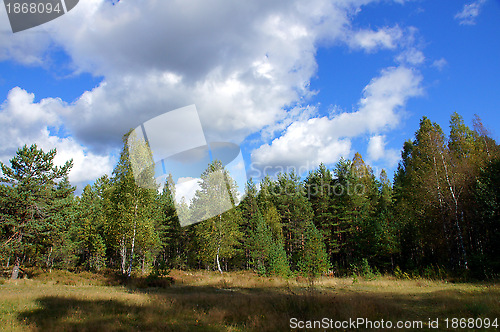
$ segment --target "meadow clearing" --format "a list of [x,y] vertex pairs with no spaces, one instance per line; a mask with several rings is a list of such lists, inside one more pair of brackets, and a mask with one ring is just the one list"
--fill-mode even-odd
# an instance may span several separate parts
[[[284,279],[273,277],[262,277],[250,272],[232,272],[221,275],[217,272],[172,270],[170,275],[174,282],[170,286],[150,287],[138,276],[126,284],[121,283],[115,277],[85,272],[78,274],[65,271],[42,273],[30,279],[11,280],[1,279],[0,284],[0,327],[6,331],[244,331],[291,331],[291,320],[306,322],[327,318],[337,321],[362,318],[373,321],[423,321],[423,329],[415,328],[409,330],[451,330],[451,318],[473,318],[477,321],[492,320],[500,317],[500,285],[493,283],[455,283],[422,279],[412,280],[402,280],[389,276],[383,276],[376,279],[321,277],[311,289],[307,280],[299,278]],[[429,320],[439,319],[439,329],[431,329],[428,324]],[[494,327],[487,328],[482,330],[495,331]],[[445,323],[445,318],[449,319],[447,329]]]

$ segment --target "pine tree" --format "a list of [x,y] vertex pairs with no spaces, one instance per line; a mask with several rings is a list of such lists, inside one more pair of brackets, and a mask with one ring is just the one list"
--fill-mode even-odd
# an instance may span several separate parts
[[475,278],[494,278],[500,276],[500,246],[497,244],[500,243],[500,159],[491,162],[481,173],[477,180],[474,196],[477,203],[474,205],[475,213],[475,221],[474,225],[477,234],[474,239],[476,245],[476,249],[471,258],[471,270]]
[[292,269],[295,268],[299,258],[298,252],[303,249],[305,242],[305,230],[308,223],[312,222],[313,214],[311,204],[308,200],[305,193],[305,189],[301,180],[294,172],[283,174],[278,174],[277,180],[271,192],[271,199],[274,200],[274,204],[281,218],[281,223],[283,226],[283,232],[286,252]]
[[333,263],[333,254],[338,253],[341,245],[338,243],[339,221],[335,216],[334,211],[334,205],[332,204],[333,188],[333,177],[331,173],[324,164],[320,164],[319,168],[313,172],[310,172],[305,181],[308,199],[311,203],[314,214],[314,223],[323,235],[329,258]]
[[353,210],[351,196],[349,195],[353,182],[351,170],[352,161],[341,158],[333,170],[334,178],[332,182],[331,198],[332,214],[334,218],[333,224],[336,224],[334,232],[336,238],[337,250],[332,252],[333,257],[332,261],[341,268],[345,269],[353,263],[354,249],[352,246],[352,239],[356,229],[355,225],[351,222],[351,211]]
[[68,161],[62,167],[54,166],[55,149],[45,153],[34,144],[29,147],[25,146],[17,151],[16,156],[10,160],[11,168],[0,162],[3,175],[0,179],[0,204],[3,208],[1,217],[4,231],[2,242],[2,251],[14,260],[11,278],[17,279],[21,264],[27,257],[36,259],[40,259],[39,255],[44,252],[46,244],[43,239],[52,235],[54,228],[50,218],[55,213],[51,209],[61,198],[56,195],[58,181],[64,180],[72,166],[72,161]]
[[240,225],[240,231],[242,235],[241,248],[239,248],[240,256],[239,258],[240,266],[246,268],[244,269],[249,269],[251,264],[250,259],[251,261],[250,243],[252,228],[252,220],[259,210],[258,201],[258,192],[255,184],[251,178],[246,184],[244,197],[240,203],[237,208],[241,211],[242,218],[242,222]]
[[398,253],[399,248],[397,242],[397,227],[393,211],[394,207],[393,198],[393,188],[385,170],[382,170],[380,176],[379,201],[378,199],[376,216],[377,220],[376,239],[376,264],[386,268],[390,262],[392,271],[394,268],[394,255]]
[[77,215],[77,207],[74,192],[76,188],[72,186],[66,176],[62,180],[58,182],[53,192],[54,198],[49,202],[48,224],[51,226],[50,235],[44,239],[47,243],[44,247],[46,249],[44,254],[45,258],[45,266],[49,269],[53,267],[64,268],[70,268],[74,266],[75,260],[73,253],[74,244],[70,233],[72,226],[76,221]]
[[495,142],[487,134],[479,119],[475,119],[475,130],[471,130],[464,122],[460,115],[454,113],[450,120],[450,137],[446,137],[440,127],[425,117],[421,121],[414,140],[405,143],[402,162],[399,166],[394,185],[395,206],[396,218],[401,221],[400,238],[401,257],[403,262],[414,262],[414,267],[433,264],[445,265],[454,270],[469,270],[469,253],[478,251],[481,246],[481,232],[476,225],[475,207],[477,203],[474,188],[480,172],[495,156],[498,150]]

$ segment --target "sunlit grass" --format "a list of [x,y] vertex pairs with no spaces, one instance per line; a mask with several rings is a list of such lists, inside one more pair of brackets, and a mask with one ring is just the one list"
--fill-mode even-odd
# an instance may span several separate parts
[[249,272],[224,273],[197,271],[190,272],[174,271],[170,273],[176,282],[169,288],[138,288],[133,281],[129,286],[117,285],[113,278],[90,274],[75,274],[55,271],[51,274],[44,274],[32,279],[14,281],[6,280],[0,287],[0,327],[7,331],[68,331],[142,331],[146,330],[179,331],[274,331],[289,330],[289,319],[293,317],[306,320],[322,319],[326,317],[338,320],[361,317],[371,319],[397,320],[418,319],[426,322],[429,318],[464,317],[500,317],[500,287],[495,284],[453,284],[442,281],[418,280],[399,280],[385,276],[369,282],[361,278],[353,282],[353,278],[321,278],[315,282],[315,288],[311,290],[307,281],[300,278],[285,279],[273,277],[261,277]]

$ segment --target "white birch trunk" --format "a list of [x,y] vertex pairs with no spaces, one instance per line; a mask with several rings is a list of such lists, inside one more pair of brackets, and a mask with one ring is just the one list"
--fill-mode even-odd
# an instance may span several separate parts
[[138,209],[137,202],[135,206],[134,216],[134,220],[133,233],[131,249],[129,266],[128,271],[128,277],[132,276],[131,275],[132,266],[133,262],[134,255],[135,241],[136,233],[137,215],[137,207]]

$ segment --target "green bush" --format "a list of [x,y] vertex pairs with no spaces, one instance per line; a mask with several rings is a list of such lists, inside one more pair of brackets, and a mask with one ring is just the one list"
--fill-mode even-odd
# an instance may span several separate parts
[[150,274],[150,276],[155,277],[163,277],[168,276],[171,270],[165,262],[161,261],[153,266],[153,268]]
[[435,267],[431,265],[432,266],[428,266],[423,270],[422,277],[433,280],[445,279],[447,276],[446,272],[444,269],[437,265]]
[[375,268],[374,270],[369,264],[368,260],[364,257],[359,265],[351,264],[351,267],[353,275],[362,277],[366,280],[375,280],[376,278],[381,276],[380,272]]

